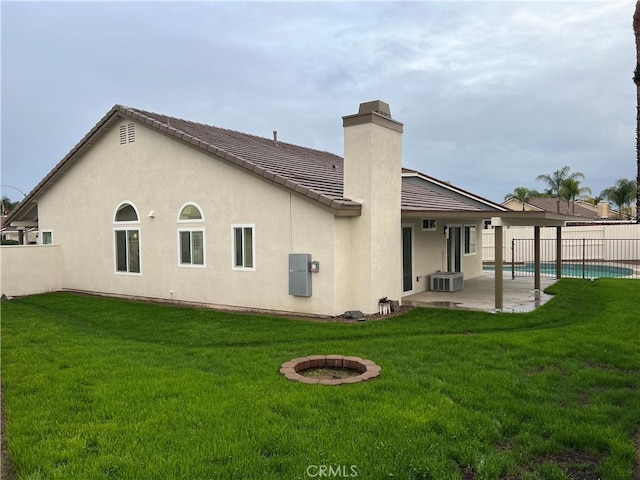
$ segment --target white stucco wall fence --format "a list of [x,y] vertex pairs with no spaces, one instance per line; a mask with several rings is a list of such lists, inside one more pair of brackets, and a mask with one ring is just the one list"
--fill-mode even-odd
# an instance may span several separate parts
[[[636,224],[622,225],[569,226],[562,228],[563,251],[562,256],[564,260],[581,259],[584,255],[585,259],[608,261],[627,261],[640,260],[640,225]],[[533,246],[534,227],[511,227],[504,230],[504,261],[511,261],[512,257],[511,250],[512,241],[529,240]],[[555,250],[556,228],[541,228],[542,252],[542,261],[555,261]],[[494,240],[494,229],[485,229],[482,234],[483,240],[482,244],[483,262],[491,262],[495,261]],[[515,253],[514,262],[533,262],[533,248],[518,248]],[[546,248],[545,244],[554,243],[550,248]]]
[[27,246],[0,246],[0,293],[9,297],[20,296],[58,291],[62,289],[61,278],[61,251],[59,245],[31,245]]

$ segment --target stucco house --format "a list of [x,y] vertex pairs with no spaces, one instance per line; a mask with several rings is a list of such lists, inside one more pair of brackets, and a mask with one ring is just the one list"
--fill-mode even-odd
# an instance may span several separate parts
[[3,247],[2,292],[8,295],[30,293],[20,267],[13,266],[11,247],[26,250],[51,248],[46,269],[57,270],[54,289],[229,307],[334,316],[353,309],[375,314],[381,297],[399,300],[405,295],[429,289],[429,277],[436,272],[460,272],[465,279],[482,275],[481,243],[483,222],[508,211],[505,207],[422,173],[401,167],[403,124],[392,118],[388,104],[377,100],[361,104],[358,113],[344,116],[344,157],[279,141],[276,137],[265,138],[123,106],[115,105],[25,198],[6,220],[19,229],[38,228],[41,246]]
[[511,210],[518,211],[556,212],[571,217],[566,225],[600,223],[609,223],[619,221],[628,221],[629,217],[611,208],[609,203],[605,201],[601,201],[596,205],[581,199],[576,199],[568,205],[566,200],[555,197],[538,197],[532,198],[523,204],[520,200],[512,197],[504,201],[501,205]]

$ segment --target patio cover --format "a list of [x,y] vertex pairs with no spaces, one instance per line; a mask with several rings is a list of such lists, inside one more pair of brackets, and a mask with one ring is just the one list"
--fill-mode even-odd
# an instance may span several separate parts
[[556,278],[561,278],[561,266],[562,258],[561,253],[562,227],[575,217],[549,212],[539,211],[461,211],[403,210],[402,215],[406,218],[417,218],[427,216],[431,218],[444,218],[449,219],[464,218],[491,219],[491,224],[494,228],[495,236],[495,310],[502,310],[504,305],[504,280],[503,269],[504,261],[503,250],[504,246],[503,237],[503,228],[513,226],[534,226],[534,289],[540,290],[541,266],[540,227],[556,227]]

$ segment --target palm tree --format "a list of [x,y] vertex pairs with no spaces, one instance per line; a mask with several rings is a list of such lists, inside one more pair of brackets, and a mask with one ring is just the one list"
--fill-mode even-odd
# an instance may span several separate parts
[[12,202],[9,197],[5,196],[2,196],[0,202],[0,214],[5,215],[12,211],[19,202]]
[[615,185],[604,190],[602,193],[607,199],[617,206],[621,211],[625,209],[630,212],[630,206],[636,196],[638,188],[636,182],[630,179],[623,179],[618,180]]
[[539,197],[541,195],[535,190],[531,190],[525,187],[516,187],[512,193],[506,195],[504,199],[507,200],[513,198],[521,202],[523,212],[525,209],[525,203],[529,202],[531,198]]
[[[591,194],[591,189],[587,187],[580,187],[580,182],[573,178],[567,178],[562,182],[559,193],[559,198],[567,201],[567,206],[569,210],[572,202],[575,202],[576,198],[583,196],[586,194]],[[572,213],[575,213],[575,203],[573,203]]]
[[588,200],[589,203],[593,205],[597,205],[601,202],[606,199],[606,196],[603,191],[598,195],[594,197],[590,197]]
[[[546,183],[549,188],[545,191],[551,196],[560,198],[560,194],[563,184],[566,180],[573,180],[575,181],[584,179],[584,175],[580,172],[570,173],[570,166],[565,166],[562,168],[555,171],[550,175],[544,174],[539,175],[536,179],[536,181],[542,181]],[[558,214],[559,212],[559,202],[558,204]]]
[[640,223],[640,1],[637,1],[633,19],[633,26],[636,48],[636,67],[633,79],[636,85],[637,97],[636,136],[636,155],[637,167],[636,190],[636,219],[637,223]]

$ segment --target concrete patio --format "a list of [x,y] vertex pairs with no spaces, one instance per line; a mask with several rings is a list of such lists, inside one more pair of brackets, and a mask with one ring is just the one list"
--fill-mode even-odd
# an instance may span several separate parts
[[[443,308],[465,309],[496,312],[495,305],[494,286],[495,278],[493,273],[486,273],[482,276],[464,281],[464,289],[454,292],[446,292],[424,291],[403,297],[402,301],[403,305]],[[555,278],[541,277],[541,291],[537,296],[534,287],[534,277],[519,277],[512,279],[505,275],[504,282],[504,299],[503,312],[518,313],[531,311],[550,300],[554,296],[543,293],[544,289],[556,282]]]

